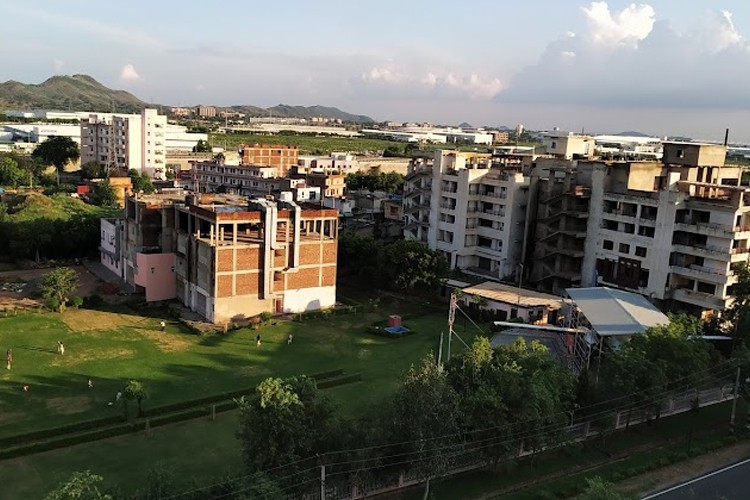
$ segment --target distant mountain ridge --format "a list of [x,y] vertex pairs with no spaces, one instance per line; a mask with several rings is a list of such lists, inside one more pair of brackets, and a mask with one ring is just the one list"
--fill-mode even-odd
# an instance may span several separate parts
[[237,105],[227,108],[234,111],[241,112],[251,117],[297,118],[316,118],[339,119],[346,122],[365,123],[374,123],[373,119],[365,115],[357,115],[346,112],[334,107],[329,107],[317,105],[311,106],[296,106],[284,104],[280,104],[275,106],[267,108],[262,108],[249,105]]
[[[40,84],[26,84],[12,80],[0,83],[0,110],[29,110],[36,109],[107,112],[136,113],[147,107],[163,108],[167,106],[146,103],[127,91],[110,89],[88,75],[77,74],[72,76],[66,75],[53,76]],[[371,123],[375,120],[367,116],[351,114],[337,108],[317,105],[308,107],[281,104],[269,108],[265,108],[249,105],[237,105],[218,108],[241,112],[252,117],[269,116],[279,118],[316,118],[339,119],[349,122],[364,123]]]
[[52,77],[39,84],[26,84],[11,80],[0,84],[0,109],[15,109],[24,110],[37,109],[108,112],[114,110],[121,113],[129,113],[138,112],[149,105],[126,91],[109,89],[88,75],[61,75]]

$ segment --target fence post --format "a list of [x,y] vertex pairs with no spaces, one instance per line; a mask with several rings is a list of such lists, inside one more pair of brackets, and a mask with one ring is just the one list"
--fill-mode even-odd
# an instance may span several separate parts
[[214,421],[215,421],[216,415],[216,405],[214,404],[212,405],[211,414],[211,420]]
[[145,421],[145,434],[146,436],[150,436],[151,434],[150,424],[150,420],[148,417]]
[[325,480],[326,476],[325,465],[321,465],[320,476],[320,500],[325,500],[326,492]]

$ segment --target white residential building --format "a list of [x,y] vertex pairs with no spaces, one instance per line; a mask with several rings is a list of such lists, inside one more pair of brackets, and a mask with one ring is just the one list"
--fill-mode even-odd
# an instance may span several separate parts
[[406,179],[404,208],[406,223],[405,237],[424,241],[426,229],[426,242],[430,248],[443,252],[448,260],[450,267],[497,278],[523,275],[522,260],[529,182],[529,177],[524,174],[520,163],[500,161],[488,154],[465,153],[453,151],[436,151],[432,167],[420,165]]
[[167,123],[165,116],[159,115],[155,109],[146,109],[139,115],[104,115],[92,114],[87,118],[81,120],[81,164],[93,161],[109,166],[127,170],[131,168],[148,173],[154,177],[159,178],[163,176],[166,157],[165,131]]

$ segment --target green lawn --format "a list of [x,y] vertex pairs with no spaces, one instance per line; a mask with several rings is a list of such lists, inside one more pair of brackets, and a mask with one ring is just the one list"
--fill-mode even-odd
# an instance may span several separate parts
[[240,144],[281,144],[297,146],[301,154],[329,154],[333,152],[350,152],[362,154],[373,154],[394,146],[403,150],[405,143],[396,141],[359,137],[314,136],[302,135],[272,135],[250,134],[211,134],[209,139],[212,145],[229,149],[233,149]]
[[[394,340],[365,333],[365,327],[395,311],[389,305],[378,311],[296,322],[281,322],[260,329],[264,344],[259,349],[255,344],[255,331],[244,329],[221,335],[200,337],[183,331],[181,324],[169,322],[166,333],[159,332],[157,317],[144,317],[126,309],[118,313],[72,309],[61,315],[53,313],[26,313],[0,319],[0,347],[13,347],[13,369],[0,371],[0,438],[107,416],[122,410],[117,405],[107,406],[129,377],[142,381],[151,395],[144,407],[159,406],[237,389],[250,388],[265,377],[311,374],[337,369],[362,374],[363,381],[326,390],[343,412],[350,415],[377,410],[407,368],[431,350],[437,349],[440,330],[445,330],[446,314],[442,312],[413,317],[405,323],[418,333]],[[214,477],[238,466],[239,447],[234,437],[236,426],[233,412],[219,415],[216,422],[201,419],[154,429],[152,438],[133,434],[5,461],[0,466],[1,499],[7,491],[17,495],[21,488],[34,488],[34,495],[47,491],[74,470],[91,468],[130,492],[138,486],[133,480],[144,476],[154,463],[161,461],[185,478]],[[54,351],[58,340],[65,342],[65,354],[61,356]],[[285,342],[290,332],[295,337],[291,346]],[[91,378],[94,388],[88,389],[87,380]],[[21,390],[28,383],[28,393]]]

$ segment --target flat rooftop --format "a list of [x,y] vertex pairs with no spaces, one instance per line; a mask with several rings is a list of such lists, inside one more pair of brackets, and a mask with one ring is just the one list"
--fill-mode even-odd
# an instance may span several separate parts
[[563,300],[561,297],[549,294],[524,289],[510,285],[489,281],[468,287],[462,289],[463,293],[482,297],[488,300],[526,307],[533,307],[546,306],[550,308],[560,308]]

